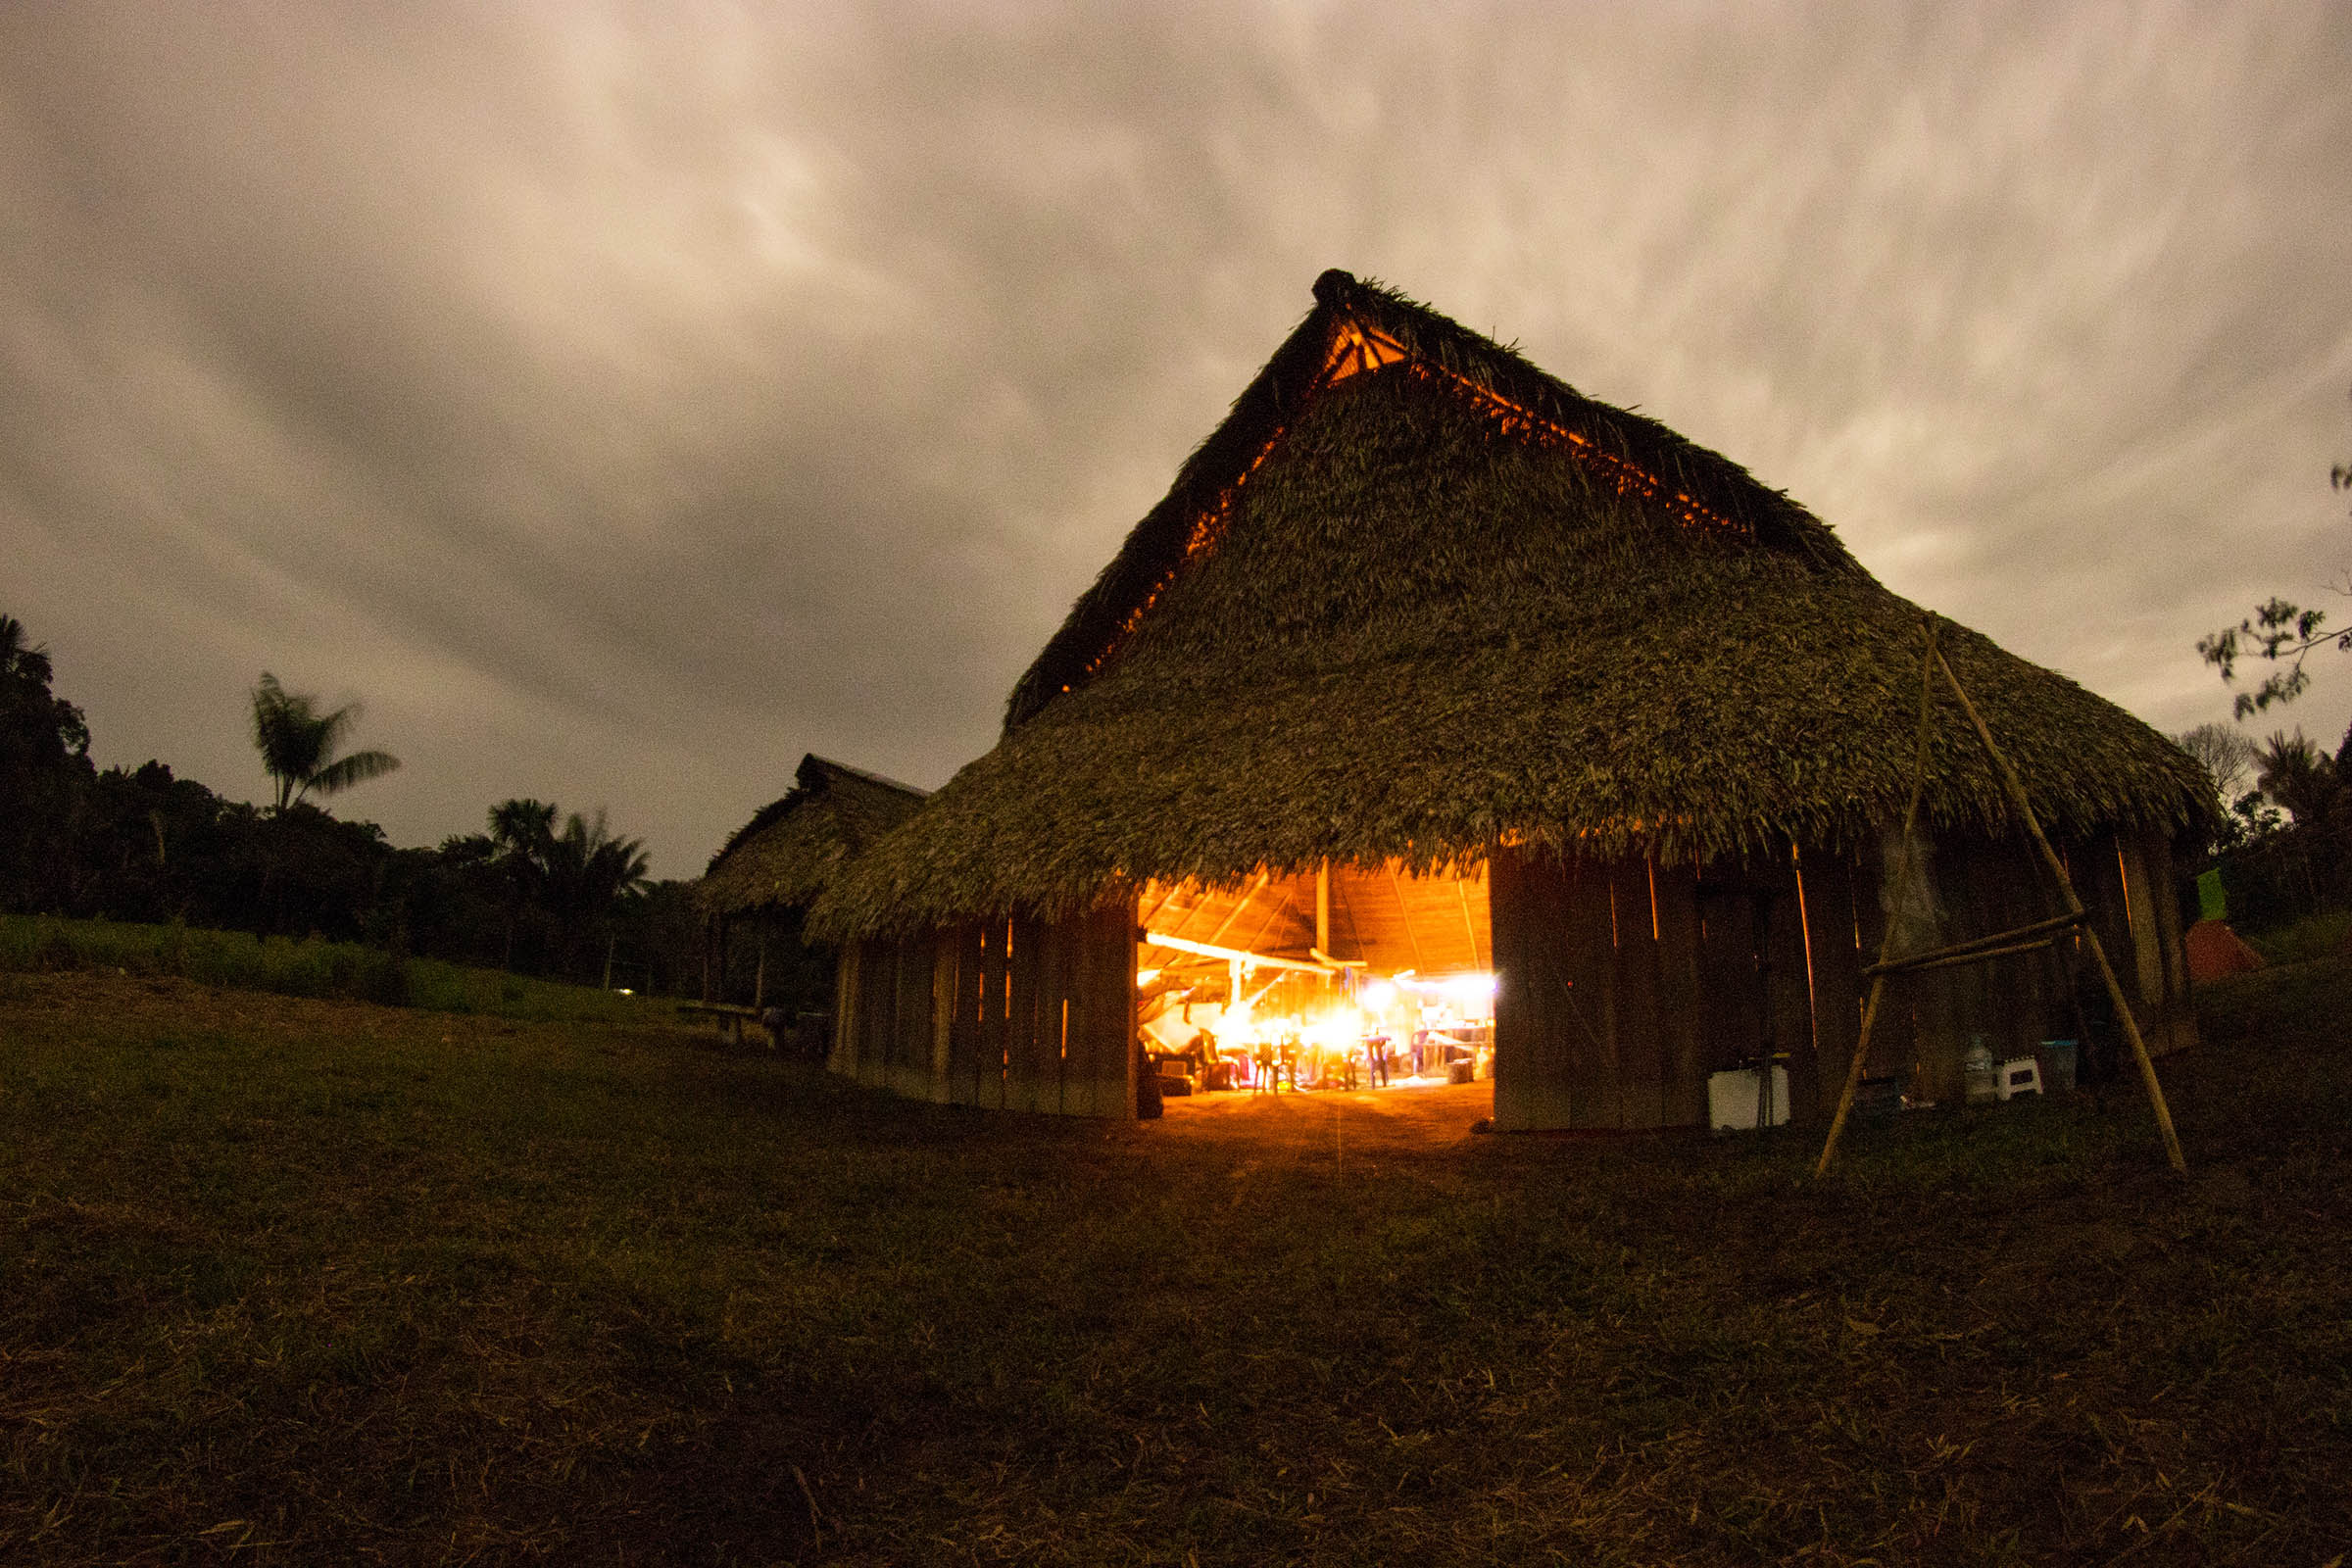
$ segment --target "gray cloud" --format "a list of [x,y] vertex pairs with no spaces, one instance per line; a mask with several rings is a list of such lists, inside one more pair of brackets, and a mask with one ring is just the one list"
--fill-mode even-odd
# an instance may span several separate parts
[[[50,644],[110,762],[160,756],[232,793],[259,786],[238,726],[256,672],[371,705],[365,735],[410,763],[349,803],[410,843],[474,827],[490,800],[527,792],[612,812],[685,875],[813,749],[929,784],[985,747],[1016,672],[1337,264],[1383,278],[1507,339],[1585,391],[1653,414],[1806,500],[1886,580],[2176,729],[2228,710],[2188,644],[2275,588],[2312,598],[2352,554],[2327,463],[2352,454],[2342,214],[2352,210],[2352,27],[2339,7],[1128,8],[181,8],[57,4],[0,11],[0,603]],[[2332,738],[2352,713],[2352,671],[2336,667],[2291,718]]]

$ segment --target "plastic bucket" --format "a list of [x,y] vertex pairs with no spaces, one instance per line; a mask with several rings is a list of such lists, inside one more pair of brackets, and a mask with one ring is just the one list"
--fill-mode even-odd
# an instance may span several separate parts
[[2076,1087],[2079,1045],[2075,1039],[2041,1041],[2039,1049],[2045,1080],[2054,1092],[2070,1091]]

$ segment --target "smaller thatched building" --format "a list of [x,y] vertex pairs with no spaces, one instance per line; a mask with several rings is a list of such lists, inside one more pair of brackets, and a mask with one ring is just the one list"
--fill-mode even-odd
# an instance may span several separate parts
[[[696,892],[708,932],[704,1001],[716,1002],[724,986],[726,948],[731,927],[750,921],[765,936],[789,931],[797,936],[802,915],[845,865],[884,833],[912,814],[928,792],[809,754],[799,764],[793,789],[761,809],[715,854]],[[765,941],[761,941],[761,971],[755,983],[755,1005],[764,1001]]]

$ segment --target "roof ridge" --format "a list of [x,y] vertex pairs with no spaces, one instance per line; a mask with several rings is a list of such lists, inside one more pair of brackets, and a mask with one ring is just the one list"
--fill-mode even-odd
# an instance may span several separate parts
[[[1587,397],[1516,352],[1380,282],[1331,268],[1313,282],[1314,305],[1236,400],[1226,417],[1188,455],[1167,494],[1145,514],[1016,684],[1007,702],[1004,730],[1007,734],[1102,669],[1191,563],[1213,551],[1242,489],[1316,397],[1337,379],[1397,362],[1446,377],[1457,391],[1484,400],[1504,428],[1557,447],[1620,493],[1667,509],[1689,525],[1744,536],[1762,547],[1795,557],[1816,574],[1871,578],[1826,525],[1782,491],[1768,489],[1740,466],[1645,416]],[[1339,341],[1348,322],[1370,327],[1387,347]]]
[[917,802],[928,798],[930,792],[808,752],[795,771],[795,785],[783,795],[758,809],[749,821],[729,835],[708,864],[704,873],[707,877],[739,849],[774,823],[797,805],[821,792],[811,775],[829,784],[834,776],[844,776],[898,793]]
[[810,753],[806,755],[797,774],[804,775],[813,765],[855,778],[904,794],[918,800],[926,798],[933,792],[922,788],[910,785],[870,770],[860,768]]

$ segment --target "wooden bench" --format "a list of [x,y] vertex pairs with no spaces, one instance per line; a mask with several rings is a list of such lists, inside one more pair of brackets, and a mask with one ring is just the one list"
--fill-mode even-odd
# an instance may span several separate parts
[[760,1010],[745,1005],[715,1003],[686,1002],[677,1004],[680,1014],[689,1017],[708,1016],[717,1021],[722,1041],[730,1047],[741,1045],[744,1024],[760,1022]]

